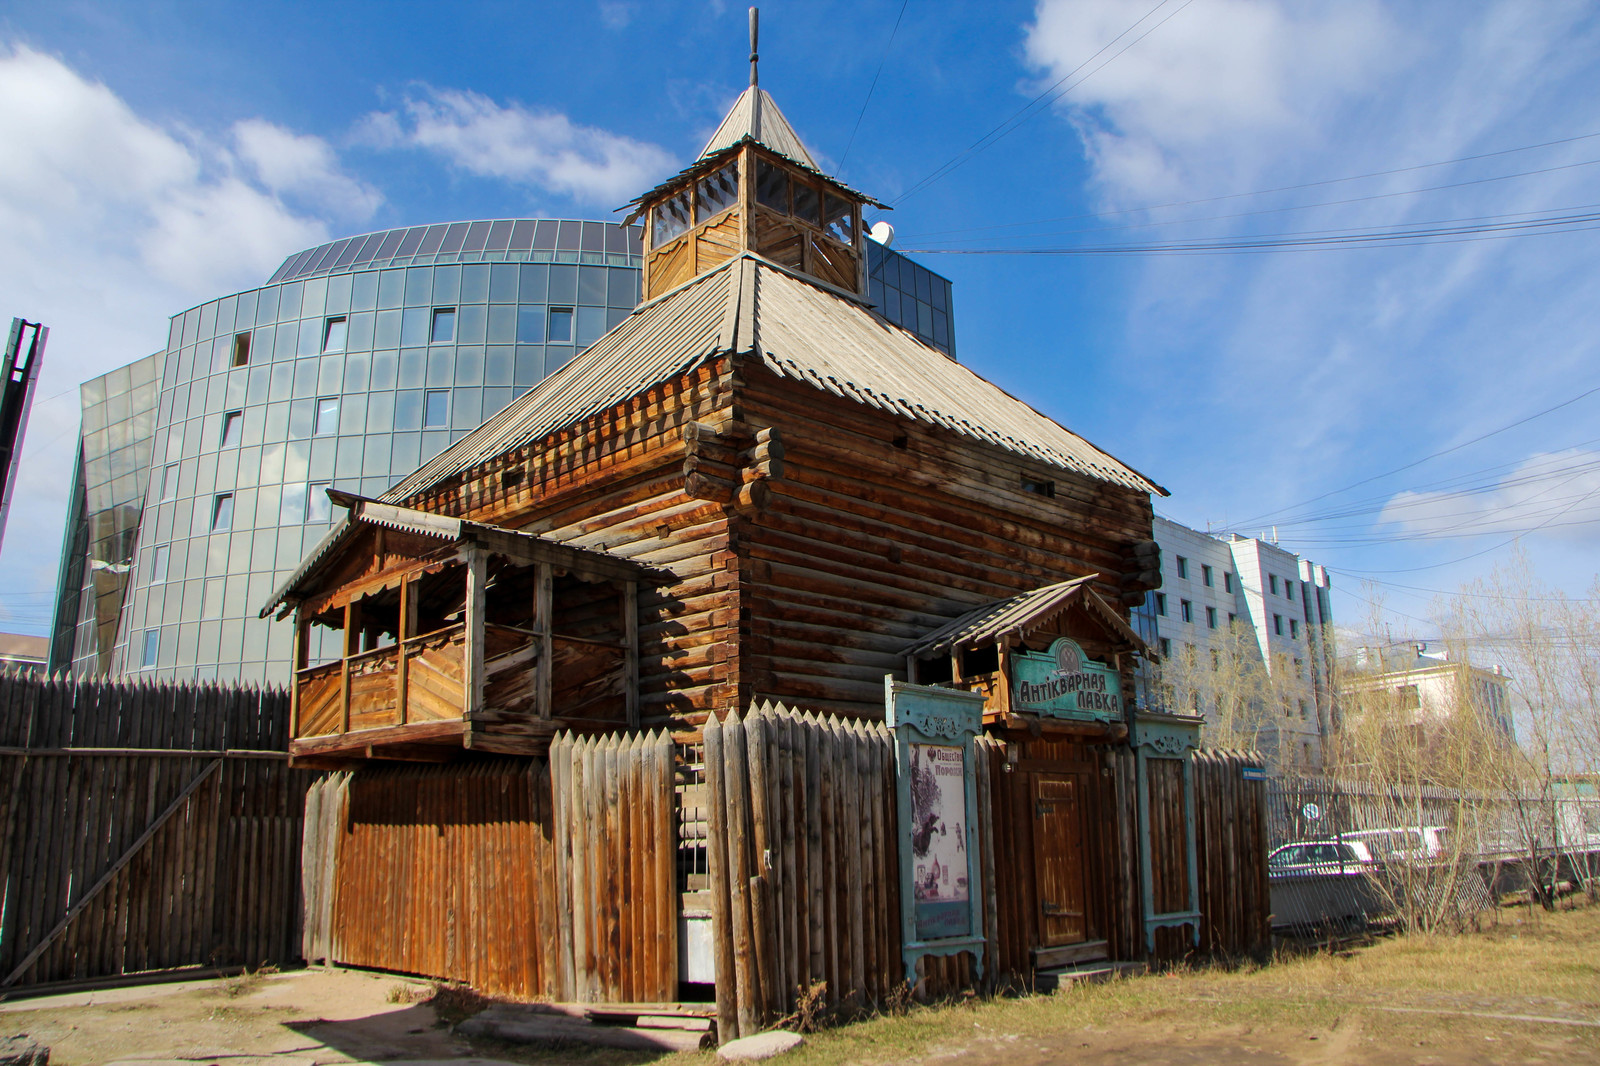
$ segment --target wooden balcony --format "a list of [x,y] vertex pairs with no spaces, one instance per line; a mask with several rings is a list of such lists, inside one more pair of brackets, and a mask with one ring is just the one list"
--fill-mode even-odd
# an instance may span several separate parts
[[[303,567],[268,608],[277,608],[296,592],[296,654],[291,755],[297,765],[337,768],[366,759],[445,762],[466,750],[518,754],[541,754],[557,730],[608,731],[638,726],[637,567],[620,560],[506,531],[361,501],[375,510],[384,525],[361,528],[364,506]],[[313,665],[307,662],[317,629],[338,631],[339,657]],[[412,526],[397,527],[395,511]]]

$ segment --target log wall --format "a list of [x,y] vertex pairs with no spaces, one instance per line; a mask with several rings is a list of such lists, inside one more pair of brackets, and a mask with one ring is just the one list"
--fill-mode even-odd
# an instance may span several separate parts
[[303,795],[314,775],[287,766],[288,696],[283,691],[217,686],[183,686],[0,674],[0,979],[0,988],[24,988],[200,967],[286,964],[299,956],[299,841]]
[[714,478],[689,476],[692,424],[722,425],[734,416],[732,360],[722,358],[626,401],[601,414],[487,462],[468,473],[406,503],[422,509],[533,532],[580,547],[602,550],[663,570],[672,578],[661,585],[642,584],[639,591],[640,703],[643,726],[699,724],[712,711],[723,713],[736,706],[741,687],[736,646],[740,571],[736,563],[736,512],[726,505],[731,497]]
[[[782,476],[770,478],[767,507],[739,525],[738,539],[745,621],[741,629],[743,705],[753,696],[798,701],[815,710],[881,719],[883,675],[904,676],[902,651],[910,642],[978,605],[1057,581],[1099,572],[1098,592],[1115,604],[1133,543],[1150,538],[1151,513],[1148,495],[1027,461],[1014,453],[779,377],[752,365],[740,394],[746,419],[773,427],[784,447]],[[1052,483],[1053,497],[1023,490],[1023,477]]]

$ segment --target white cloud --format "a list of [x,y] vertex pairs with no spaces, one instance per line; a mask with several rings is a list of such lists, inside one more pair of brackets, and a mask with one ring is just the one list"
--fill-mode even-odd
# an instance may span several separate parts
[[341,174],[335,154],[324,142],[256,120],[242,121],[215,138],[170,128],[137,113],[111,89],[84,76],[56,57],[21,46],[0,45],[0,260],[7,264],[0,320],[16,314],[52,328],[30,421],[0,568],[0,628],[38,625],[39,591],[53,587],[78,424],[77,383],[165,347],[169,316],[205,299],[260,283],[292,252],[328,239],[331,218],[343,225],[367,218],[382,200],[373,189]]
[[1600,540],[1600,452],[1572,449],[1531,457],[1485,491],[1469,494],[1447,491],[1403,491],[1390,498],[1379,517],[1379,525],[1397,525],[1405,532],[1427,538],[1483,534],[1503,536],[1533,534],[1582,543]]
[[303,196],[310,203],[341,215],[363,220],[370,217],[382,202],[382,196],[376,189],[343,173],[333,150],[322,138],[296,133],[260,119],[250,119],[235,123],[232,132],[238,156],[253,170],[262,184],[273,193]]
[[[1190,524],[1268,514],[1442,449],[1568,398],[1592,370],[1600,293],[1589,234],[1362,251],[1140,259],[1128,267],[1122,358],[1110,378],[1130,393],[1131,435],[1164,459],[1157,474]],[[1452,5],[1296,4],[1281,0],[1196,0],[1057,103],[1055,134],[1081,141],[1091,188],[1105,206],[1123,209],[1318,182],[1530,145],[1600,130],[1600,100],[1592,58],[1600,37],[1591,9],[1577,3]],[[1596,158],[1593,141],[1501,157],[1186,207],[1105,216],[1106,225],[1141,224],[1094,242],[1219,238],[1297,231],[1335,232],[1552,209],[1591,202],[1594,168],[1553,169]],[[1412,519],[1392,546],[1371,528],[1308,528],[1330,565],[1372,573],[1461,564],[1461,570],[1428,570],[1434,583],[1469,577],[1495,560],[1428,537],[1462,531],[1444,516],[1461,501],[1397,495],[1385,520]],[[1022,89],[1029,97],[1082,62],[1151,9],[1137,0],[1041,0],[1024,49],[1041,78]],[[1429,481],[1520,455],[1555,454],[1593,436],[1576,406],[1506,436],[1401,475],[1389,484],[1425,493]],[[1538,524],[1538,506],[1508,484],[1472,529],[1504,534]],[[1586,502],[1550,525],[1539,543],[1552,572],[1594,528],[1563,524],[1590,513]],[[1107,52],[1109,56],[1180,4],[1175,0]],[[1475,179],[1544,168],[1545,174],[1477,185]]]
[[599,4],[599,13],[602,23],[606,28],[614,31],[626,28],[631,22],[636,12],[636,4],[627,2],[623,0],[602,0]]
[[614,206],[643,191],[675,167],[672,155],[658,146],[593,127],[577,124],[557,111],[531,109],[515,103],[503,105],[472,91],[427,88],[407,100],[402,114],[383,112],[368,116],[361,127],[366,141],[382,146],[408,146],[431,151],[468,173],[542,188],[588,204]]
[[[1043,0],[1025,44],[1027,60],[1044,71],[1049,85],[1083,65],[1069,83],[1085,79],[1061,101],[1070,110],[1103,185],[1120,197],[1170,197],[1199,180],[1212,181],[1242,173],[1262,161],[1258,151],[1239,157],[1241,131],[1270,138],[1251,146],[1276,152],[1297,141],[1308,143],[1318,140],[1317,120],[1330,98],[1361,91],[1374,65],[1389,48],[1385,18],[1368,0],[1296,7],[1246,0],[1206,0],[1182,10],[1173,2],[1140,23],[1151,7],[1145,0]],[[1197,151],[1206,164],[1201,168],[1191,156]]]

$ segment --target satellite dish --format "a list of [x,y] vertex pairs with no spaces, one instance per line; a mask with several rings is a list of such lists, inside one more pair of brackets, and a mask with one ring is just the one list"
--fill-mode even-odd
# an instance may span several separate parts
[[873,224],[869,231],[869,237],[886,247],[891,246],[895,235],[894,227],[884,219]]

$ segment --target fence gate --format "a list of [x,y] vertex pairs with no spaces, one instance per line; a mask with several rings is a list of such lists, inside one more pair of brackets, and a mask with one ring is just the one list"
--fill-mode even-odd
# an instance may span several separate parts
[[312,774],[289,770],[282,750],[287,722],[286,694],[246,688],[166,686],[0,675],[0,990],[195,967],[284,963],[298,957],[298,857],[303,796]]

